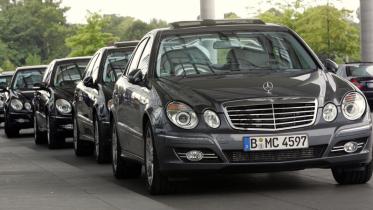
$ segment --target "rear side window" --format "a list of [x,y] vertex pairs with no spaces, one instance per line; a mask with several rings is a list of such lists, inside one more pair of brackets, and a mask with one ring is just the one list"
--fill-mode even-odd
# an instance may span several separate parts
[[352,77],[369,77],[373,76],[373,66],[365,65],[361,65],[359,66],[346,66],[346,72],[347,76]]

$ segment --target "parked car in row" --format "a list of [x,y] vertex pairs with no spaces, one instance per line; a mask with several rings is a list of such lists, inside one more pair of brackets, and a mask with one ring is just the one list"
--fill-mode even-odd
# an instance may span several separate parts
[[73,128],[72,105],[73,95],[77,82],[81,80],[84,71],[91,57],[74,57],[72,58],[54,59],[49,65],[40,84],[36,88],[38,89],[33,100],[34,116],[33,120],[34,124],[34,136],[36,144],[41,144],[47,142],[50,149],[60,148],[65,143],[65,139],[73,136]]
[[7,89],[9,86],[14,73],[14,71],[5,71],[7,72],[2,72],[0,75],[0,123],[4,122],[4,104],[6,99],[8,95]]
[[4,104],[4,110],[5,114],[4,125],[5,134],[9,137],[16,137],[19,133],[20,129],[33,128],[33,117],[32,102],[35,92],[34,85],[40,83],[42,79],[43,74],[47,66],[43,65],[38,66],[31,66],[21,67],[17,68],[15,73],[8,88],[8,95]]
[[365,62],[357,62],[355,63],[349,63],[341,65],[340,65],[338,70],[336,73],[340,76],[348,80],[352,83],[363,92],[367,99],[370,104],[373,104],[373,63]]
[[296,33],[285,27],[265,23],[259,20],[208,20],[179,22],[166,29],[157,29],[150,32],[139,42],[123,75],[119,77],[114,87],[111,111],[112,139],[112,166],[115,177],[120,178],[140,177],[142,165],[144,165],[148,190],[153,194],[164,193],[171,189],[169,177],[191,173],[236,171],[243,172],[255,172],[297,170],[309,168],[330,168],[336,181],[341,184],[356,184],[368,182],[372,174],[372,121],[366,99],[359,89],[333,73],[339,67],[329,60],[325,68],[316,55]]
[[90,155],[94,153],[98,163],[103,163],[111,160],[111,136],[109,108],[111,105],[111,101],[114,84],[118,77],[124,70],[137,43],[136,40],[132,42],[124,42],[116,43],[115,46],[107,47],[101,49],[96,52],[86,70],[82,81],[76,86],[73,105],[74,109],[74,148],[76,156]]

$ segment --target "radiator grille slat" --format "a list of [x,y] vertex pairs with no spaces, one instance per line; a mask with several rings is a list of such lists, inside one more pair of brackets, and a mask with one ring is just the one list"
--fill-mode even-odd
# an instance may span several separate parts
[[312,125],[316,118],[317,106],[316,100],[309,102],[297,102],[291,101],[288,103],[284,103],[285,99],[280,103],[270,100],[266,103],[260,104],[255,104],[255,102],[243,101],[242,105],[224,106],[228,120],[233,128],[241,130],[273,130],[271,131],[303,127]]

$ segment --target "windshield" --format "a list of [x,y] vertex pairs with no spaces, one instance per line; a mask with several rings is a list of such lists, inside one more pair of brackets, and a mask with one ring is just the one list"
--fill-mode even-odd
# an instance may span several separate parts
[[130,58],[133,50],[123,49],[119,50],[111,51],[107,55],[104,67],[103,76],[103,81],[106,83],[115,83],[118,77],[123,71],[125,69]]
[[0,76],[0,87],[8,87],[11,81],[12,77],[12,75],[8,75],[6,76]]
[[54,86],[57,87],[69,86],[73,86],[77,83],[76,82],[81,80],[82,79],[82,75],[89,61],[89,59],[84,59],[86,60],[78,60],[66,62],[57,65],[55,72],[54,81]]
[[346,66],[346,72],[347,76],[354,77],[372,77],[373,75],[373,66],[367,65],[362,65],[360,66]]
[[234,72],[246,72],[257,71],[261,72],[268,71],[295,71],[316,69],[317,66],[310,55],[304,48],[291,34],[283,32],[238,32],[224,33],[216,32],[218,33],[170,36],[163,39],[160,46],[157,61],[157,75],[160,77],[165,77],[195,75],[222,74],[230,74]]
[[34,69],[17,71],[15,77],[14,76],[14,81],[12,87],[12,89],[17,90],[19,89],[24,90],[28,90],[33,89],[34,84],[39,83],[41,83],[42,77],[45,70],[44,68],[42,69]]

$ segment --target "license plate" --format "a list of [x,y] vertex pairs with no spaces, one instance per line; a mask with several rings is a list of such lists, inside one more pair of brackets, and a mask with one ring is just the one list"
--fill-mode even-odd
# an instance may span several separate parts
[[306,135],[292,135],[290,136],[247,136],[243,137],[243,150],[246,151],[253,151],[274,150],[295,149],[303,148],[307,148],[309,147],[308,136]]

